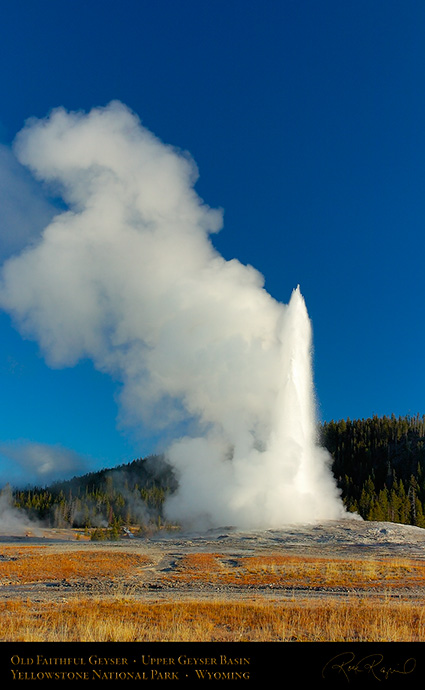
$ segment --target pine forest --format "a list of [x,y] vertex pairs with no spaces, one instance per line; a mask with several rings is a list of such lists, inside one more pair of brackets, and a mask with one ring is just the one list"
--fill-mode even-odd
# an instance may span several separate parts
[[[319,441],[329,451],[331,467],[346,508],[367,520],[395,522],[425,527],[425,415],[398,417],[394,415],[357,420],[326,421],[319,428]],[[164,524],[163,506],[166,495],[176,489],[177,483],[170,466],[159,456],[151,456],[111,469],[106,469],[44,487],[29,487],[22,489],[7,487],[2,490],[11,493],[10,499],[17,508],[24,511],[32,519],[55,528],[74,527],[90,529],[92,537],[118,537],[124,527],[146,530]]]

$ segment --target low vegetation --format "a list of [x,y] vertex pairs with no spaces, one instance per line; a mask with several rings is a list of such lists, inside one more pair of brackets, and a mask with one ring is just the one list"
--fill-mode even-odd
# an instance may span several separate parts
[[[404,591],[425,589],[425,561],[405,558],[360,559],[324,558],[280,555],[279,553],[256,556],[230,557],[226,554],[217,553],[193,552],[175,558],[173,567],[163,569],[161,576],[162,586],[177,585],[186,583],[234,586],[243,589],[254,587],[280,588],[289,591],[293,588],[306,590],[353,591],[384,591],[390,594],[393,589],[403,587]],[[21,584],[54,580],[72,580],[97,578],[143,577],[144,570],[154,562],[144,554],[103,549],[87,550],[77,548],[64,551],[50,551],[44,546],[3,546],[0,555],[0,584]]]
[[[161,601],[145,601],[137,597],[131,587],[126,588],[126,582],[141,582],[151,563],[147,556],[100,547],[84,550],[76,547],[65,552],[50,551],[47,546],[2,546],[0,565],[0,584],[13,584],[16,589],[14,598],[0,603],[0,641],[100,641],[416,641],[425,642],[425,612],[423,601],[407,596],[425,585],[425,562],[411,559],[342,559],[306,558],[274,554],[234,558],[218,553],[191,553],[178,558],[173,569],[161,572],[163,591],[170,594]],[[49,581],[69,582],[81,580],[113,583],[101,596],[82,594],[77,590],[59,599],[27,598],[19,595],[19,584]],[[238,598],[224,593],[221,600],[179,600],[178,585],[186,582],[231,586],[238,585]],[[267,588],[268,596],[261,598],[253,587]],[[404,589],[404,596],[392,596],[395,587]],[[313,590],[320,590],[320,597],[308,597]],[[338,592],[338,596],[329,597],[329,591]],[[274,592],[273,587],[285,588]]]
[[248,556],[230,559],[226,556],[210,553],[194,553],[185,556],[172,574],[168,576],[170,580],[176,580],[182,582],[211,582],[224,585],[235,585],[248,588],[254,586],[289,589],[293,587],[314,590],[318,589],[344,591],[359,590],[391,592],[394,588],[399,588],[401,583],[405,591],[425,587],[425,561],[409,559],[337,559],[289,556],[280,555]]
[[0,585],[8,583],[21,584],[31,582],[58,580],[116,577],[130,573],[137,573],[137,569],[150,563],[149,559],[145,556],[126,553],[116,553],[112,555],[106,551],[87,552],[81,551],[74,551],[66,553],[46,553],[44,547],[3,547],[0,563]]
[[215,602],[145,603],[127,600],[110,601],[80,599],[56,604],[22,601],[0,603],[0,641],[90,642],[171,641],[262,641],[425,641],[425,616],[423,606],[405,601],[366,601],[355,599],[339,601],[301,601],[252,603],[248,602]]

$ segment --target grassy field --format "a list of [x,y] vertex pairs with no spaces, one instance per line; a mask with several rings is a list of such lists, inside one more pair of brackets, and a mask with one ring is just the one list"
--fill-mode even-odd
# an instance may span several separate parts
[[[230,558],[222,553],[184,553],[173,568],[162,575],[163,584],[170,587],[164,600],[144,601],[142,596],[130,596],[131,589],[124,583],[143,578],[146,567],[153,564],[147,555],[111,549],[51,551],[42,546],[13,546],[1,547],[0,584],[14,587],[15,594],[0,602],[0,641],[122,641],[425,641],[425,610],[422,599],[407,597],[425,584],[425,563],[419,560],[405,559],[331,559],[270,554]],[[93,579],[115,583],[106,597],[75,594],[71,597],[53,597],[49,600],[19,596],[20,584],[50,581],[74,583]],[[241,595],[212,600],[179,598],[179,587],[186,583],[236,587]],[[254,595],[257,587],[269,588],[273,595],[266,598]],[[274,591],[272,587],[285,587],[285,596]],[[320,596],[310,597],[309,592],[320,589]],[[402,586],[403,596],[392,596]],[[331,591],[339,591],[339,597],[329,596]],[[299,593],[291,597],[291,587]]]
[[248,556],[229,559],[218,553],[193,553],[185,556],[169,579],[182,582],[208,581],[220,584],[234,584],[241,587],[264,586],[302,587],[308,589],[324,588],[351,589],[365,588],[371,592],[384,589],[389,593],[403,584],[404,589],[412,589],[425,586],[425,562],[411,559],[335,559],[311,557],[287,556],[276,554],[257,556]]
[[[183,555],[169,572],[161,576],[164,584],[208,582],[218,585],[234,585],[241,588],[256,587],[275,587],[314,589],[320,588],[345,590],[366,588],[369,593],[384,590],[388,593],[403,586],[406,591],[425,587],[425,561],[405,558],[354,559],[307,557],[272,554],[253,556],[229,557],[221,553],[194,552]],[[51,580],[57,580],[117,578],[142,572],[145,567],[153,564],[148,555],[103,549],[87,551],[77,549],[65,552],[49,552],[44,546],[5,546],[1,549],[0,572],[0,584],[15,584]]]
[[68,602],[51,604],[22,601],[0,603],[0,641],[90,642],[189,641],[372,641],[425,641],[424,605],[400,601],[367,600],[274,602],[188,602],[146,603],[125,599],[110,601],[91,599],[79,599]]
[[2,547],[3,561],[0,561],[0,583],[18,584],[30,582],[98,577],[96,578],[115,577],[131,572],[140,567],[147,565],[150,561],[146,556],[126,553],[114,553],[103,551],[86,552],[77,550],[73,552],[63,553],[46,553],[44,546],[36,547]]

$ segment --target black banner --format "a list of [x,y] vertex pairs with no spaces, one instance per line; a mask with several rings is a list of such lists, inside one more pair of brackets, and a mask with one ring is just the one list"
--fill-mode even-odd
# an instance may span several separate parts
[[330,687],[409,687],[415,684],[418,688],[425,680],[424,647],[421,643],[181,643],[50,643],[5,642],[0,645],[1,679],[14,683],[22,681],[39,681],[46,683],[127,682],[129,687],[145,682],[149,685],[160,681],[172,683],[234,682],[242,686],[270,683],[279,687],[301,682]]

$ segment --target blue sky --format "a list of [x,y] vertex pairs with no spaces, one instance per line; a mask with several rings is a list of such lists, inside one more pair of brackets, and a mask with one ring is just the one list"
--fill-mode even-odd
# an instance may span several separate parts
[[[224,227],[212,240],[223,257],[252,265],[264,275],[267,292],[284,304],[299,283],[313,324],[315,385],[320,419],[362,418],[377,414],[424,414],[425,274],[423,269],[425,208],[425,5],[422,1],[362,0],[351,1],[267,0],[123,0],[119,3],[103,0],[17,0],[13,3],[0,1],[0,136],[1,148],[0,208],[1,257],[3,261],[35,232],[53,202],[24,170],[16,170],[8,152],[16,135],[29,117],[43,118],[55,107],[87,111],[116,99],[127,105],[158,138],[190,153],[200,170],[196,190],[209,206],[224,209]],[[113,465],[154,452],[157,438],[125,431],[117,423],[117,384],[85,360],[73,367],[53,369],[46,364],[36,342],[24,340],[11,324],[9,314],[0,311],[0,458],[1,478],[33,477],[37,465],[22,460],[22,449],[54,449],[59,456],[76,454],[71,470],[80,469],[77,458],[87,458],[87,469]],[[25,186],[25,202],[19,203],[20,184]]]

